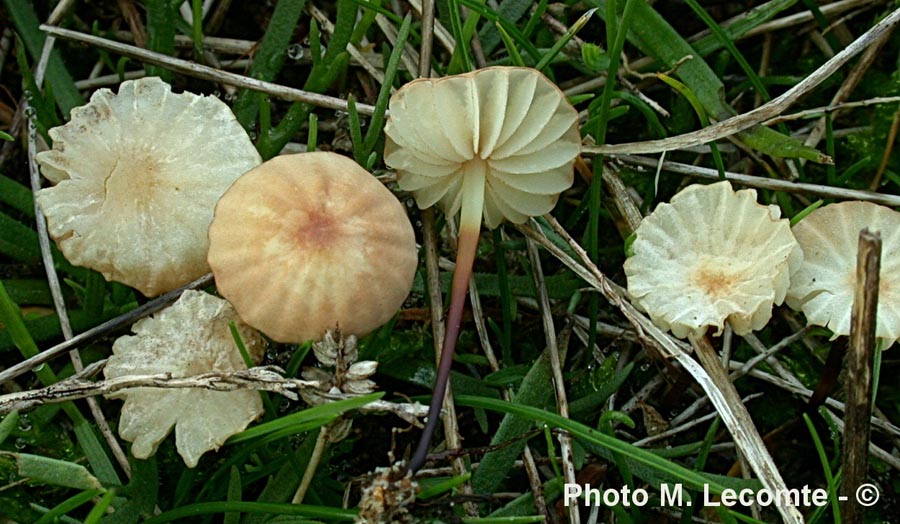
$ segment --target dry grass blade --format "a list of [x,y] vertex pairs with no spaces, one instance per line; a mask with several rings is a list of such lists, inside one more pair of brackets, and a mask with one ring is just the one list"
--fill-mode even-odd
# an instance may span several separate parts
[[[34,198],[34,205],[37,229],[42,261],[44,266],[54,305],[60,324],[64,339],[71,340],[74,336],[59,279],[54,263],[46,221],[37,198]],[[111,429],[95,399],[89,398],[87,402],[93,418],[118,463],[128,478],[131,478],[131,467],[126,455]],[[24,113],[27,117],[28,138],[27,145],[29,176],[33,194],[36,196],[41,187],[41,177],[35,158],[36,154],[37,128],[33,112],[28,110],[28,103],[26,99]],[[46,37],[42,52],[34,73],[35,85],[41,86],[55,41],[54,37]],[[74,348],[68,352],[76,373],[84,368],[79,350]],[[51,21],[63,15],[74,2],[67,0],[60,3],[51,15]]]
[[[900,206],[900,196],[896,195],[821,185],[766,178],[725,171],[726,180],[748,187],[793,193],[808,194],[823,198],[832,198],[844,200],[860,200],[893,207]],[[710,180],[719,180],[719,172],[714,169],[668,161],[663,161],[660,168],[664,171]],[[631,155],[616,156],[616,159],[626,164],[655,169],[661,164],[655,159]]]
[[[738,448],[769,493],[783,493],[787,491],[787,487],[755,426],[738,393],[721,363],[716,353],[705,336],[697,337],[689,336],[691,343],[704,369],[686,365],[694,360],[676,357],[685,368],[701,385],[730,432]],[[777,508],[786,522],[805,522],[796,507],[788,503]]]
[[185,290],[202,288],[211,284],[213,279],[210,273],[194,281],[174,290],[159,296],[135,309],[79,334],[30,358],[23,361],[0,372],[0,385],[35,368],[72,349],[134,322],[139,319],[159,311],[179,298]]
[[822,83],[853,57],[879,40],[883,34],[891,30],[900,20],[900,9],[895,10],[812,73],[783,94],[767,103],[752,110],[696,131],[664,139],[640,142],[584,147],[583,154],[590,155],[644,154],[688,148],[728,137],[750,128],[780,114],[793,104],[801,97]]
[[[132,389],[149,387],[168,389],[196,388],[217,391],[252,390],[274,392],[296,401],[300,390],[319,396],[321,385],[318,381],[284,378],[278,368],[260,367],[225,373],[208,373],[187,377],[173,377],[169,374],[133,375],[114,378],[94,382],[86,379],[98,372],[107,361],[97,361],[82,372],[68,379],[44,388],[13,393],[0,396],[0,415],[12,412],[32,409],[42,405],[117,393]],[[392,413],[412,424],[419,425],[419,419],[427,414],[427,406],[416,403],[396,403],[377,400],[358,409],[362,413]],[[329,400],[341,400],[352,397],[345,395],[330,395],[322,395]]]
[[[569,418],[569,408],[560,359],[556,331],[554,326],[548,294],[537,246],[533,240],[527,239],[527,251],[536,288],[538,292],[538,302],[545,336],[546,350],[549,354],[558,413],[564,418]],[[571,436],[567,432],[561,431],[559,437],[563,466],[563,475],[567,484],[575,484],[576,480]],[[568,506],[569,516],[569,523],[574,524],[580,524],[579,508],[577,504]]]
[[[313,106],[348,111],[348,102],[343,99],[310,92],[260,80],[160,54],[133,46],[79,32],[42,24],[41,29],[50,35],[60,38],[81,42],[147,63],[163,67],[193,77],[260,92],[282,100],[307,103]],[[356,104],[358,114],[373,115],[375,108],[369,104]]]
[[[568,267],[603,294],[610,303],[618,308],[633,326],[643,344],[656,349],[664,356],[676,360],[698,383],[714,405],[732,434],[738,447],[746,454],[753,456],[754,470],[765,486],[773,492],[787,489],[781,476],[762,445],[762,452],[758,451],[763,442],[756,434],[757,442],[747,435],[756,432],[752,425],[746,426],[748,417],[740,417],[735,411],[745,409],[740,403],[740,397],[732,398],[726,397],[704,368],[693,359],[683,344],[677,342],[651,322],[645,315],[634,308],[593,263],[584,249],[551,216],[546,218],[555,231],[579,257],[580,262],[575,260],[552,242],[538,230],[527,224],[519,227],[525,234],[543,246]],[[778,507],[785,522],[801,524],[804,518],[794,506]],[[727,377],[716,358],[715,362],[727,382]]]

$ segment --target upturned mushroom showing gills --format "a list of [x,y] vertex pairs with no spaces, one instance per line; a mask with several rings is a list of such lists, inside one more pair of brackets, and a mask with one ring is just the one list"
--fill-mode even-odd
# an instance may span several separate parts
[[199,96],[191,93],[173,94],[170,86],[157,77],[122,82],[117,95],[105,88],[95,92],[87,105],[73,109],[70,122],[49,132],[54,148],[35,156],[45,177],[56,185],[40,190],[36,196],[47,220],[49,232],[69,262],[99,271],[107,278],[134,287],[147,296],[158,295],[194,280],[209,271],[206,261],[207,230],[220,195],[242,174],[262,162],[249,137],[226,104],[213,96]]
[[386,128],[385,163],[396,170],[400,187],[413,193],[420,208],[424,209],[438,204],[449,217],[460,213],[458,252],[452,286],[445,339],[426,428],[409,465],[414,472],[423,464],[445,393],[482,220],[491,229],[505,220],[521,224],[530,217],[546,214],[553,209],[560,194],[573,184],[573,166],[581,147],[576,111],[557,87],[541,73],[530,68],[492,67],[470,73],[437,79],[418,79],[404,86],[392,96]]
[[702,336],[711,326],[720,335],[727,320],[739,336],[762,328],[770,320],[773,306],[783,303],[788,289],[790,273],[801,265],[803,254],[792,234],[787,219],[781,219],[778,206],[765,206],[757,203],[755,190],[734,191],[728,181],[708,185],[691,185],[673,197],[670,203],[660,204],[638,227],[632,248],[633,254],[624,264],[629,294],[659,327],[671,331],[676,337],[684,338],[691,334]]
[[815,210],[794,226],[793,232],[804,251],[804,264],[792,275],[786,303],[794,309],[802,310],[810,324],[827,327],[837,336],[850,335],[851,313],[856,284],[856,271],[859,233],[864,228],[881,233],[883,242],[876,326],[876,337],[882,341],[882,348],[889,348],[900,336],[900,213],[886,207],[871,203],[853,201],[828,205]]
[[[103,371],[107,379],[136,375],[152,375],[166,373],[177,379],[206,373],[229,372],[246,369],[246,365],[232,335],[229,324],[234,323],[251,358],[258,361],[262,357],[265,342],[259,334],[241,321],[227,301],[200,291],[187,290],[176,303],[153,316],[137,321],[132,328],[134,335],[121,336],[113,345],[113,353]],[[228,391],[211,391],[201,388],[178,388],[170,389],[143,387],[116,393],[110,396],[125,399],[119,427],[121,437],[133,443],[131,451],[136,458],[145,459],[154,454],[159,444],[175,428],[177,449],[188,467],[195,468],[204,452],[217,449],[232,435],[240,432],[263,412],[262,400],[258,392],[250,390]]]
[[277,156],[240,177],[218,202],[209,231],[210,246],[208,256],[218,291],[233,304],[241,318],[276,341],[297,343],[321,338],[327,330],[337,326],[346,334],[363,336],[391,319],[409,294],[418,261],[414,232],[402,204],[372,175],[349,158],[328,151]]

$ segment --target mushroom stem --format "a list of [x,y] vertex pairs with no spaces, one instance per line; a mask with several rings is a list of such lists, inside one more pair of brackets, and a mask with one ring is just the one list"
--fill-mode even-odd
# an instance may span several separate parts
[[483,162],[470,162],[463,179],[462,206],[456,261],[445,333],[433,393],[426,424],[415,451],[410,459],[408,470],[414,474],[424,465],[430,443],[437,424],[449,381],[450,372],[460,329],[461,319],[478,243],[484,198],[485,178],[485,166]]

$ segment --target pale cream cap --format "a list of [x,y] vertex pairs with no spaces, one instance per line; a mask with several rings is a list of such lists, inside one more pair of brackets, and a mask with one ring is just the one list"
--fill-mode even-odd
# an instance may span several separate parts
[[876,324],[876,337],[883,339],[883,348],[890,347],[900,336],[900,213],[889,208],[868,202],[852,201],[828,205],[813,211],[792,229],[804,252],[804,264],[791,276],[791,286],[787,296],[788,305],[803,312],[810,324],[828,327],[836,336],[850,334],[852,304],[855,291],[859,232],[866,228],[882,235],[882,250],[879,295]]
[[[177,378],[215,372],[228,372],[247,369],[229,328],[229,323],[234,322],[249,353],[256,361],[261,360],[265,342],[257,332],[244,324],[227,301],[200,291],[188,290],[174,304],[151,317],[137,321],[132,328],[134,335],[121,336],[113,345],[113,352],[104,369],[106,379],[135,375],[147,375],[168,373]],[[217,449],[231,436],[240,432],[264,412],[259,392],[251,390],[221,392],[195,388],[176,389],[138,388],[111,395],[126,400],[120,417],[119,433],[123,439],[132,442],[131,452],[136,458],[145,459],[154,454],[158,446],[174,427],[177,449],[188,467],[195,467],[204,452]]]
[[782,304],[788,288],[790,271],[802,263],[802,252],[791,232],[788,220],[780,218],[780,208],[757,204],[755,191],[750,189],[735,192],[727,181],[708,185],[691,185],[673,197],[670,203],[661,204],[641,222],[632,245],[633,255],[624,264],[629,294],[638,306],[647,312],[655,324],[683,339],[692,333],[702,336],[710,326],[720,335],[727,320],[738,335],[763,328],[771,317],[773,305]]
[[36,155],[44,176],[57,185],[40,190],[36,196],[46,218],[49,232],[69,262],[101,272],[107,279],[130,285],[148,296],[158,295],[194,280],[209,271],[206,261],[207,229],[217,200],[237,177],[262,162],[251,141],[226,104],[214,97],[171,93],[171,87],[157,77],[122,82],[117,95],[105,88],[95,92],[87,105],[73,109],[70,123],[50,130],[54,149]]
[[582,148],[577,123],[577,112],[557,86],[537,70],[519,67],[491,67],[469,73],[437,79],[419,79],[405,85],[394,94],[390,102],[390,114],[386,126],[385,163],[396,170],[400,188],[413,193],[420,208],[424,209],[437,204],[449,215],[455,215],[462,206],[462,179],[471,169],[486,172],[483,219],[488,228],[494,228],[504,220],[521,224],[530,217],[542,215],[553,209],[560,193],[572,186],[574,163]]

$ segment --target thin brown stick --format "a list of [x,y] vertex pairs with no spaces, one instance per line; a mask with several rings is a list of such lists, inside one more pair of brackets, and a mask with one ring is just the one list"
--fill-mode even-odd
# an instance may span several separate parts
[[[27,99],[26,101],[26,115],[28,131],[27,150],[30,182],[34,198],[35,221],[38,234],[41,256],[54,305],[64,338],[69,341],[74,336],[58,275],[55,268],[46,221],[36,196],[41,187],[41,179],[36,160],[37,129],[34,114],[27,110]],[[112,431],[96,399],[88,398],[87,403],[93,418],[114,456],[127,478],[131,478],[131,468],[127,456]],[[45,40],[40,58],[34,72],[35,85],[42,86],[47,65],[56,39],[49,35]],[[80,352],[73,348],[68,354],[76,372],[83,371],[83,365]],[[51,20],[63,15],[73,2],[67,0],[60,3],[51,15]]]
[[419,76],[423,78],[431,77],[432,72],[431,61],[433,49],[434,27],[435,21],[434,0],[422,0],[421,19],[421,41],[419,53],[419,62],[418,66]]
[[[297,401],[299,390],[332,401],[347,399],[353,396],[341,394],[321,394],[321,382],[284,378],[280,369],[273,367],[258,367],[226,373],[209,373],[187,377],[173,377],[168,373],[145,375],[132,375],[90,382],[89,377],[97,373],[106,364],[105,359],[86,367],[83,372],[65,380],[44,388],[13,393],[0,396],[0,414],[31,409],[47,404],[63,402],[102,395],[118,394],[132,389],[149,387],[167,389],[197,388],[216,391],[255,390],[276,393]],[[392,413],[411,424],[420,425],[419,419],[427,414],[427,406],[417,403],[399,403],[377,400],[359,408],[360,413]]]
[[[541,315],[546,347],[551,365],[556,402],[559,415],[564,418],[569,418],[569,409],[560,359],[560,349],[557,343],[557,336],[553,321],[549,299],[536,243],[530,239],[526,239],[527,251],[535,285],[538,293],[538,302]],[[567,484],[575,484],[576,480],[571,435],[565,431],[561,431],[558,435],[563,466],[563,476]],[[569,524],[580,524],[579,505],[573,504],[568,506]]]
[[894,113],[891,127],[886,140],[883,155],[881,161],[874,177],[869,187],[870,190],[877,191],[880,186],[881,180],[889,162],[900,127],[900,106]]
[[865,483],[868,463],[869,423],[872,405],[872,371],[876,340],[876,321],[879,289],[882,242],[880,234],[864,229],[859,234],[855,295],[851,316],[851,328],[849,349],[847,357],[848,373],[844,439],[842,453],[841,513],[842,521],[848,524],[861,524],[863,520],[863,509],[857,501],[857,490]]

